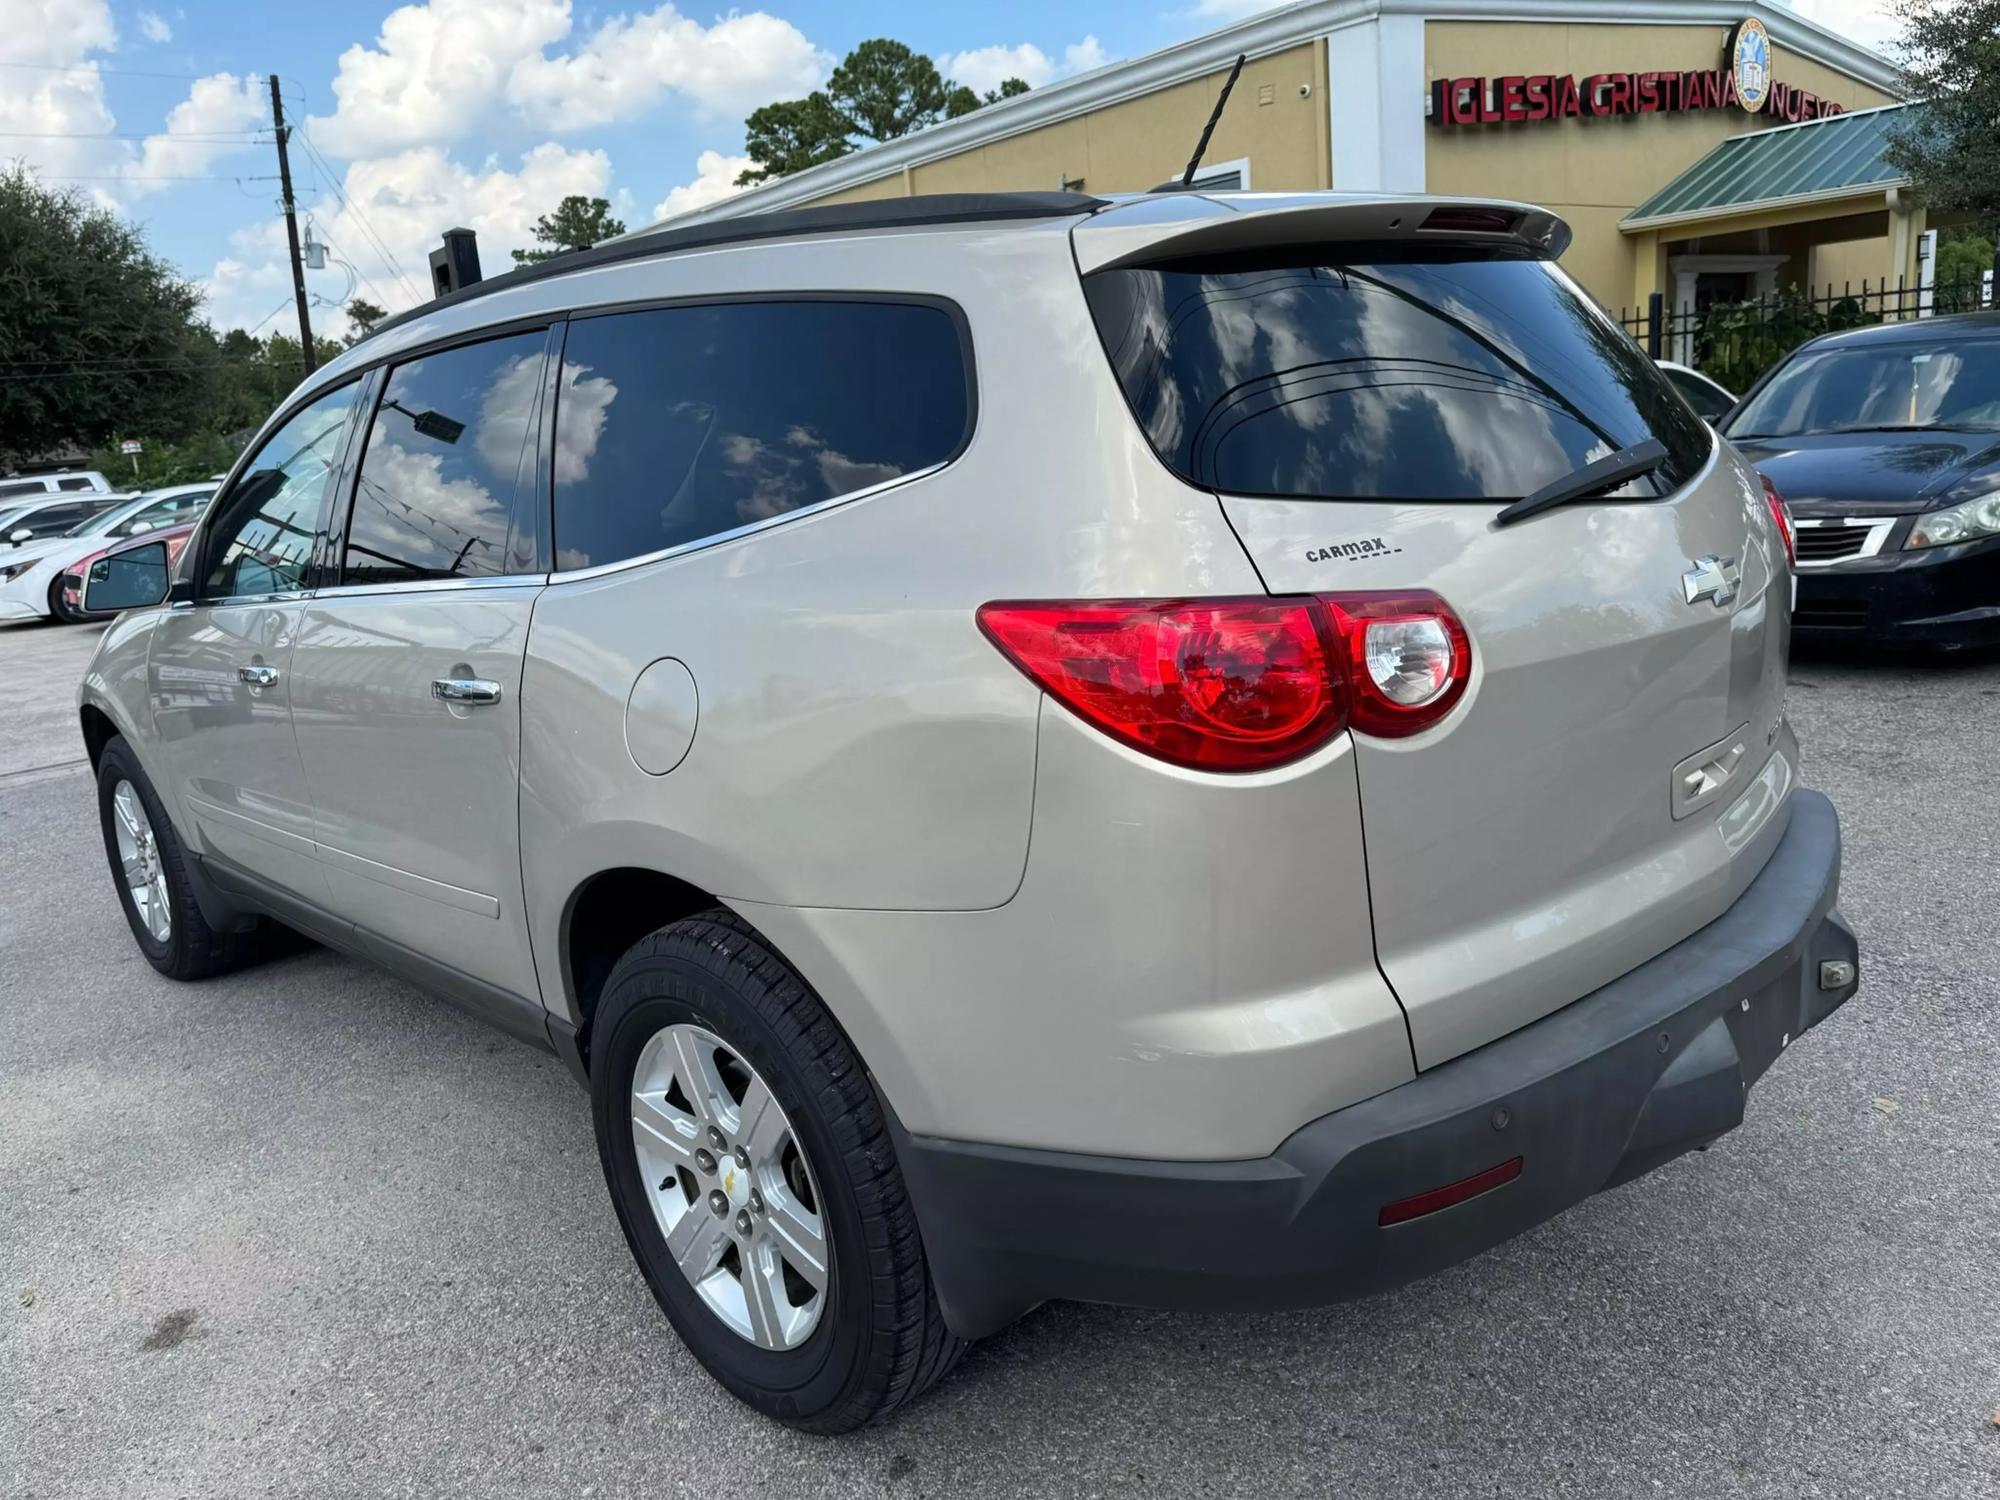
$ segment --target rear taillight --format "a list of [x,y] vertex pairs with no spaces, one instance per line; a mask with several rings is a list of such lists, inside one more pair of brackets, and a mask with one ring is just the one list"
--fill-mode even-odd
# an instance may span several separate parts
[[1403,736],[1438,722],[1462,694],[1470,667],[1470,647],[1461,624],[1442,601],[1427,593],[1365,593],[1323,597],[995,602],[978,610],[978,625],[1027,676],[1086,721],[1122,742],[1177,765],[1216,771],[1260,770],[1305,756],[1350,726],[1370,734]]
[[1769,477],[1759,474],[1767,504],[1784,546],[1788,567],[1796,569],[1796,547],[1793,523],[1788,505]]

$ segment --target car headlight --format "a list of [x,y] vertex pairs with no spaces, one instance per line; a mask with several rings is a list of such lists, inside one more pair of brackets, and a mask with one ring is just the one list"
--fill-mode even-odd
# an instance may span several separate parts
[[1905,545],[1908,549],[1946,545],[2000,535],[2000,489],[1996,491],[1919,517]]
[[9,581],[32,568],[38,559],[29,560],[11,564],[5,563],[0,563],[0,583],[4,583]]

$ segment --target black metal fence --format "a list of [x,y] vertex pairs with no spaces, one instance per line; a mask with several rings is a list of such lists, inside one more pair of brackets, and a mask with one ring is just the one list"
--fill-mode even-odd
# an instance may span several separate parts
[[1654,358],[1669,359],[1694,367],[1731,390],[1741,392],[1800,343],[1819,334],[1842,329],[1973,310],[1990,305],[1991,291],[1978,280],[1930,286],[1864,281],[1810,291],[1788,290],[1741,301],[1715,302],[1700,308],[1668,309],[1664,295],[1655,292],[1646,308],[1620,308],[1619,321]]

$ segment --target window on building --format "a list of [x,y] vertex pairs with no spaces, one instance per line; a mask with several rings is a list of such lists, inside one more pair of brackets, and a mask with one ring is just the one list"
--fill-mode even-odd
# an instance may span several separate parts
[[603,565],[720,535],[943,463],[967,438],[972,400],[957,322],[934,305],[828,299],[697,305],[578,319],[568,329],[557,401],[553,542],[559,569]]
[[392,370],[372,423],[358,478],[341,574],[345,583],[382,583],[483,577],[506,573],[509,530],[524,469],[531,469],[547,337],[539,330],[428,354]]

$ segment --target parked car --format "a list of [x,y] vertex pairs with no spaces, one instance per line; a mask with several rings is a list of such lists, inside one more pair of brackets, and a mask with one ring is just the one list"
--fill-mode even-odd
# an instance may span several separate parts
[[1668,381],[1689,403],[1703,420],[1713,424],[1734,406],[1737,398],[1722,385],[1689,366],[1669,360],[1657,360],[1656,364]]
[[14,504],[61,494],[113,494],[118,488],[101,473],[96,471],[59,471],[40,475],[10,475],[0,478],[0,515]]
[[132,498],[132,494],[92,494],[85,495],[45,496],[12,504],[0,517],[0,557],[4,557],[25,544],[58,535],[79,522],[101,514],[112,507]]
[[1797,529],[1798,593],[1793,630],[1804,639],[1945,647],[2000,643],[2000,314],[1988,312],[1930,318],[1850,330],[1808,341],[1755,385],[1721,429],[1789,501]]
[[0,553],[0,620],[18,620],[50,615],[67,622],[80,618],[63,598],[63,575],[81,571],[81,561],[101,554],[111,543],[158,528],[174,520],[192,518],[207,502],[216,487],[212,484],[195,484],[150,491],[80,518],[63,531],[24,542]]
[[[164,562],[167,571],[171,572],[195,526],[195,521],[190,519],[156,529],[109,546],[78,560],[63,571],[58,580],[61,608],[56,611],[57,617],[71,623],[110,618],[117,610],[101,610],[93,613],[85,608],[83,598],[85,582],[94,565],[107,558],[122,558],[124,554],[155,541],[164,542],[166,547]],[[106,571],[119,565],[113,562]]]
[[589,1092],[605,1180],[633,1255],[687,1347],[737,1396],[796,1427],[840,1431],[894,1410],[940,1377],[966,1345],[1048,1297],[1236,1310],[1297,1307],[1378,1290],[1458,1261],[1736,1127],[1751,1083],[1857,988],[1857,944],[1835,909],[1840,837],[1832,804],[1803,787],[1783,704],[1790,575],[1780,524],[1757,478],[1556,266],[1567,226],[1521,205],[1356,197],[1018,194],[914,198],[735,219],[629,238],[486,282],[391,321],[306,381],[251,444],[171,574],[156,542],[94,565],[85,603],[116,610],[79,693],[112,876],[139,948],[160,973],[192,980],[245,961],[272,920],[381,963],[563,1058]]

